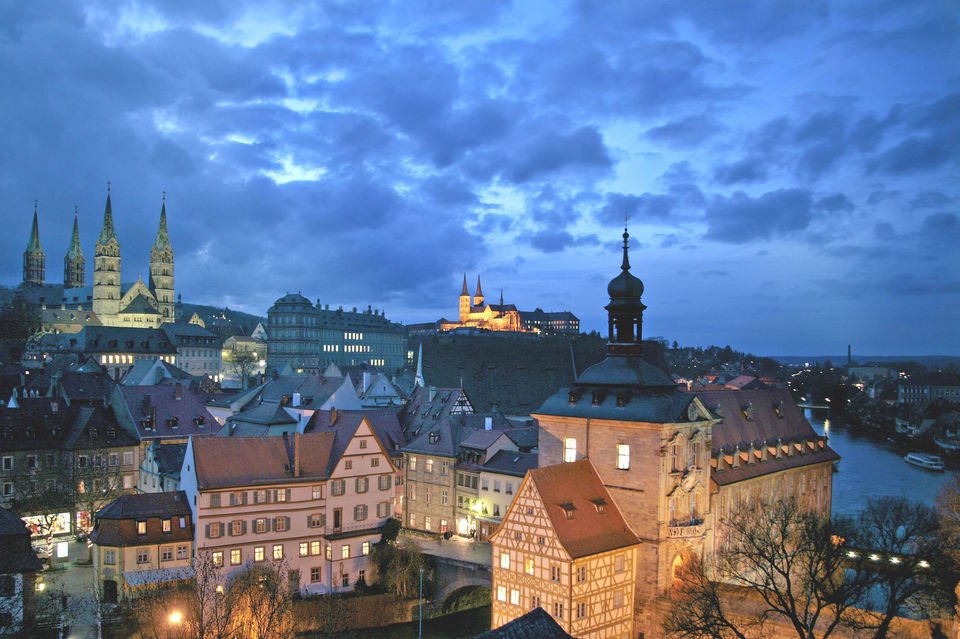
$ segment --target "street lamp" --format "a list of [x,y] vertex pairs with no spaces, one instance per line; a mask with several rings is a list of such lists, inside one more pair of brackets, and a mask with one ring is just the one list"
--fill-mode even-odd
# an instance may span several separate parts
[[170,624],[175,625],[179,625],[182,621],[182,616],[181,612],[177,611],[173,611],[169,616],[169,620]]

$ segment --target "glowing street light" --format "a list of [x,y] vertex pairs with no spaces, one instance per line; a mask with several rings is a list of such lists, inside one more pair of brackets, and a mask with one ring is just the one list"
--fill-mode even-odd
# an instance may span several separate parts
[[169,622],[174,625],[179,625],[182,621],[182,616],[181,612],[177,611],[173,611],[169,616]]

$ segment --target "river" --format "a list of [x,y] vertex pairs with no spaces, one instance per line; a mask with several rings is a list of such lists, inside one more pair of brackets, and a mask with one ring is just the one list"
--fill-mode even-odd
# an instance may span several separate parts
[[839,472],[834,474],[832,512],[840,514],[853,514],[860,510],[866,498],[878,496],[902,496],[933,505],[940,486],[954,475],[956,471],[939,472],[927,471],[906,463],[902,458],[910,450],[905,450],[896,442],[887,441],[884,437],[851,430],[841,426],[831,426],[826,410],[816,409],[805,409],[805,415],[817,432],[828,436],[828,443],[841,457]]

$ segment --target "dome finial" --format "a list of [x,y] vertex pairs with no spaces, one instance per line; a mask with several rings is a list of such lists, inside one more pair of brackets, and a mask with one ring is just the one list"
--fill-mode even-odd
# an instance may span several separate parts
[[622,270],[626,271],[630,269],[628,254],[628,238],[629,240],[628,226],[629,216],[625,216],[625,224],[623,236],[623,259],[621,267]]

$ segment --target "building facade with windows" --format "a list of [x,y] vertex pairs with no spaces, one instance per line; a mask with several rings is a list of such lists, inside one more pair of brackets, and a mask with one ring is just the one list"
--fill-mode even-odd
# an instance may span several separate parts
[[196,553],[226,573],[260,562],[282,562],[291,590],[307,594],[327,593],[346,590],[371,580],[370,554],[373,544],[380,540],[382,526],[393,515],[395,468],[371,425],[363,419],[352,432],[295,433],[291,436],[190,438],[181,473],[181,483],[197,521]]
[[190,578],[194,575],[191,566],[194,532],[192,515],[185,493],[178,491],[164,493],[123,495],[96,513],[94,529],[90,536],[93,546],[93,562],[96,592],[99,600],[108,603],[135,597],[138,587]]
[[829,515],[832,489],[832,465],[839,457],[813,429],[785,391],[771,389],[682,392],[658,364],[654,353],[645,352],[642,339],[643,285],[630,271],[625,231],[621,272],[608,286],[609,337],[607,358],[584,371],[572,386],[553,395],[533,415],[540,425],[539,460],[540,470],[560,464],[571,465],[588,458],[625,520],[643,541],[637,552],[635,631],[651,637],[661,635],[655,600],[669,590],[680,566],[693,557],[709,561],[719,542],[717,531],[740,504],[795,498],[821,514]]
[[14,514],[4,509],[0,509],[0,545],[3,549],[0,559],[0,634],[12,634],[30,629],[36,617],[35,586],[37,573],[42,570],[42,565],[31,545],[29,531],[22,520]]
[[491,537],[493,559],[492,628],[500,627],[536,608],[544,608],[568,634],[589,639],[627,639],[634,636],[634,592],[640,539],[626,522],[590,461],[584,458],[576,462],[530,470],[520,485],[502,524]]

